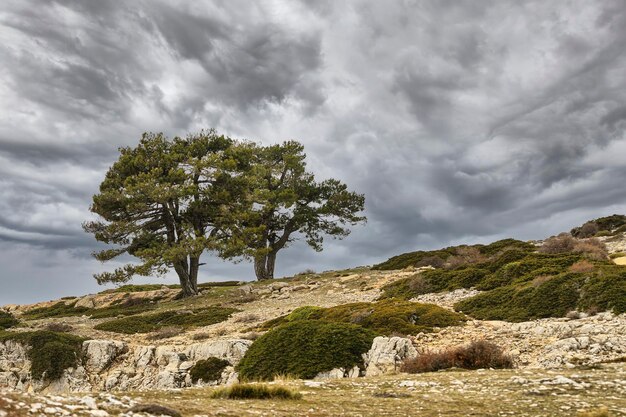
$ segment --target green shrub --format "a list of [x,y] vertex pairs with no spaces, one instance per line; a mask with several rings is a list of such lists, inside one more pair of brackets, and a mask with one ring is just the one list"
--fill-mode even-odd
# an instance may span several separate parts
[[329,322],[347,323],[356,324],[374,331],[379,334],[391,335],[396,333],[405,334],[417,334],[421,332],[431,332],[434,327],[448,327],[462,324],[465,320],[463,316],[432,304],[424,304],[392,299],[371,303],[363,302],[340,305],[328,308],[314,307],[309,306],[296,309],[291,314],[271,320],[263,324],[261,328],[268,329],[283,324],[303,320],[319,320]]
[[269,380],[278,375],[288,375],[298,378],[313,378],[319,373],[339,368],[349,369],[363,364],[362,354],[369,350],[375,335],[373,331],[354,324],[325,322],[320,320],[302,320],[285,324],[270,331],[254,341],[237,367],[240,377],[244,380]]
[[179,326],[185,328],[206,326],[218,323],[227,320],[233,313],[239,311],[233,308],[213,307],[209,307],[202,309],[182,312],[168,311],[153,314],[132,316],[109,321],[96,325],[94,329],[118,333],[132,334],[153,332],[167,326]]
[[601,311],[612,311],[616,314],[626,313],[626,268],[619,266],[613,267],[605,267],[596,275],[593,278],[587,279],[582,287],[580,300],[578,304],[578,309],[582,311],[587,311],[591,309],[597,309]]
[[297,400],[302,398],[301,394],[284,387],[278,386],[270,386],[255,384],[235,384],[228,387],[217,389],[211,394],[211,398],[238,399],[238,400],[249,399],[268,399],[291,400]]
[[22,332],[18,333],[8,332],[4,332],[0,333],[0,341],[13,340],[24,344],[28,346],[27,355],[31,362],[31,375],[36,379],[43,379],[47,381],[55,380],[61,377],[65,369],[77,366],[81,352],[82,344],[85,339],[72,335],[64,333],[58,333],[46,331],[38,331],[36,332]]
[[232,365],[226,360],[214,357],[211,357],[207,359],[198,361],[190,370],[190,375],[194,384],[200,380],[204,382],[216,381],[220,379],[222,373],[226,367]]
[[1,310],[0,311],[0,330],[4,330],[12,327],[18,324],[19,322],[11,313]]

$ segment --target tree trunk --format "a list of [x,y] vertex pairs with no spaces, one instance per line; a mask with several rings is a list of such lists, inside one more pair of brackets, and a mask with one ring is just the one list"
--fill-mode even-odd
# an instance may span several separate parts
[[257,256],[254,260],[254,268],[256,277],[258,281],[273,279],[274,277],[274,273],[276,256],[276,252],[271,252],[266,255],[261,256]]
[[[180,283],[182,290],[182,298],[185,298],[197,295],[197,266],[194,273],[194,268],[188,269],[186,260],[182,262],[178,262],[174,264],[174,268],[179,278]],[[190,267],[194,265],[192,260]]]
[[270,279],[267,274],[266,265],[266,256],[257,256],[254,260],[254,268],[256,277],[258,281],[260,281]]

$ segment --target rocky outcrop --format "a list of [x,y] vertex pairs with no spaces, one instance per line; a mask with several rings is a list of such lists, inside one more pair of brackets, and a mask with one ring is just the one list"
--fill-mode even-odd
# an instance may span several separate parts
[[376,337],[369,352],[364,355],[365,376],[375,376],[384,374],[397,372],[405,359],[412,358],[417,356],[417,352],[410,339],[399,337]]
[[158,389],[167,389],[187,387],[192,385],[189,371],[197,361],[211,357],[217,357],[229,361],[233,366],[227,367],[219,383],[232,383],[238,381],[234,366],[241,360],[252,341],[235,339],[203,342],[180,348],[176,346],[153,346],[131,345],[116,340],[87,340],[82,345],[83,357],[80,365],[76,368],[67,369],[59,380],[47,384],[32,379],[30,375],[30,363],[24,346],[13,341],[0,342],[0,387],[7,387],[12,389],[54,392],[118,391],[123,390]]

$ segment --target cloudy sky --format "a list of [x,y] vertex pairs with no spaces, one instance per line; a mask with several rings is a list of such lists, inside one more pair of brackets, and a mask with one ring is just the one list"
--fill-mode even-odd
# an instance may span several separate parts
[[[329,241],[321,254],[298,244],[278,255],[278,274],[371,264],[405,251],[462,243],[485,242],[502,237],[539,238],[571,228],[589,218],[626,211],[626,0],[540,1],[297,1],[53,0],[2,0],[0,7],[0,303],[22,303],[100,290],[90,275],[117,265],[102,265],[90,257],[97,243],[82,231],[81,222],[91,218],[87,208],[119,146],[135,144],[143,131],[162,131],[172,136],[211,127],[231,136],[269,144],[293,138],[305,143],[310,168],[321,178],[336,177],[366,196],[368,222],[343,241]],[[208,258],[200,279],[252,279],[252,267],[246,263],[234,265]]]

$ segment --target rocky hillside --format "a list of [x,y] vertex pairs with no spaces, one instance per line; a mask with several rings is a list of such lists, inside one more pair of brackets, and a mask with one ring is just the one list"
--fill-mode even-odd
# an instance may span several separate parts
[[[436,355],[451,362],[444,367],[494,368],[514,366],[507,376],[515,387],[541,391],[544,382],[555,378],[574,390],[584,389],[589,369],[606,369],[620,399],[626,386],[626,266],[626,238],[623,231],[599,232],[595,238],[554,237],[542,242],[499,241],[489,245],[464,246],[401,255],[375,267],[320,273],[305,273],[286,279],[249,283],[203,283],[200,296],[179,301],[177,286],[126,286],[96,294],[22,306],[4,306],[0,313],[0,388],[15,390],[14,401],[25,401],[19,392],[49,394],[96,391],[114,393],[106,407],[82,407],[86,410],[116,409],[115,400],[131,407],[135,400],[121,400],[117,393],[226,385],[242,380],[272,380],[278,375],[319,380],[351,378],[349,385],[364,395],[412,395],[403,391],[419,387],[440,393],[448,391],[433,373],[416,380],[404,373],[433,366],[425,360]],[[472,346],[477,342],[488,342],[505,361],[484,361]],[[472,366],[451,357],[467,347],[473,349]],[[291,385],[322,391],[334,382],[295,383]],[[626,404],[611,401],[612,412],[626,412]],[[58,410],[67,410],[64,400],[59,400]],[[584,397],[576,409],[584,409]],[[484,388],[465,386],[468,391]],[[42,399],[41,408],[51,404]]]

